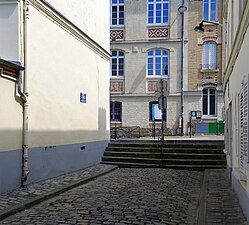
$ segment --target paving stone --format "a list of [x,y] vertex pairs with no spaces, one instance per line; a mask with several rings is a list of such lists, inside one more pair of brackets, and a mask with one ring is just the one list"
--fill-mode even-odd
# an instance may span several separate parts
[[[45,224],[56,225],[61,224],[68,225],[77,224],[81,225],[88,224],[110,224],[119,225],[123,224],[146,225],[160,225],[164,224],[173,225],[195,225],[199,195],[201,191],[203,175],[204,173],[200,171],[174,170],[168,169],[139,169],[123,168],[66,192],[41,204],[10,217],[0,222],[0,224],[20,225],[35,224],[40,225]],[[213,225],[218,224],[244,225],[246,222],[236,197],[227,178],[225,171],[221,170],[213,170],[209,172],[207,194],[207,224]],[[40,184],[35,184],[27,189],[20,189],[12,193],[5,193],[0,196],[1,201],[6,205],[10,204],[8,200],[15,201],[19,198],[19,201],[24,201],[47,191],[51,189],[54,184],[58,187],[88,175],[94,174],[94,169],[90,169],[86,172],[82,171],[75,174],[63,176],[54,180],[46,181]],[[101,169],[102,168],[95,168],[95,172]]]

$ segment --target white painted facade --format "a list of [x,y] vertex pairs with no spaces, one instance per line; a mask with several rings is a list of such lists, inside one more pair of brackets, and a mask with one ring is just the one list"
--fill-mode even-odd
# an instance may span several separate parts
[[228,165],[230,172],[233,187],[239,198],[243,211],[249,221],[249,165],[248,150],[249,152],[248,143],[248,101],[247,97],[248,91],[248,80],[249,68],[248,61],[249,39],[249,32],[248,28],[249,22],[248,15],[249,17],[249,1],[238,1],[224,0],[224,24],[226,27],[226,60],[224,80],[225,102],[226,124],[226,133],[225,137],[226,145],[226,150]]
[[[12,61],[20,61],[25,68],[23,78],[28,86],[29,117],[28,121],[29,173],[28,181],[32,182],[65,173],[92,165],[99,162],[102,154],[109,140],[109,35],[108,31],[109,25],[109,1],[80,0],[68,1],[50,0],[46,2],[41,0],[36,1],[30,0],[27,36],[24,37],[23,1],[12,0],[8,1],[0,0],[0,25],[1,29],[0,44],[0,58]],[[1,122],[0,127],[0,161],[5,157],[10,161],[0,164],[7,167],[4,171],[10,171],[17,174],[14,180],[3,181],[7,176],[3,174],[3,168],[0,166],[0,192],[19,185],[21,178],[21,159],[16,157],[22,151],[23,119],[23,110],[21,98],[15,91],[16,83],[0,76],[0,86],[3,93],[0,98],[3,107],[0,111]],[[80,101],[80,94],[86,94],[86,104]],[[28,44],[24,50],[24,41],[26,37]],[[24,63],[24,51],[26,51],[27,58]],[[13,166],[11,161],[19,166]]]

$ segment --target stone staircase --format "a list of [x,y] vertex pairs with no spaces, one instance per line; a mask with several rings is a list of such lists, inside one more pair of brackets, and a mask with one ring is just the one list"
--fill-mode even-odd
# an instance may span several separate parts
[[117,165],[121,167],[162,167],[169,168],[192,169],[196,169],[200,170],[216,168],[226,168],[226,156],[223,151],[224,147],[224,141],[216,140],[166,140],[163,148],[155,141],[145,141],[125,140],[120,141],[114,141],[110,142],[105,152],[101,163]]

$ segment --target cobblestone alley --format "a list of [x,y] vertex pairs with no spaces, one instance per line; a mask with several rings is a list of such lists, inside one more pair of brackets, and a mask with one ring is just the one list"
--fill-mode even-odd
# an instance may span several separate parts
[[[135,224],[160,225],[164,224],[179,225],[187,224],[192,225],[197,224],[198,220],[197,216],[200,211],[199,202],[201,201],[204,172],[198,171],[191,171],[164,169],[130,169],[124,168],[115,170],[115,171],[62,194],[41,204],[10,217],[0,222],[0,224],[23,225],[55,225],[64,224],[68,225],[77,224],[81,225],[86,224]],[[210,199],[207,203],[207,224],[246,224],[245,219],[242,213],[232,190],[227,186],[228,182],[217,183],[222,186],[218,191],[208,192],[206,194]],[[224,173],[221,169],[218,173],[213,172],[212,176],[220,181]],[[210,181],[208,188],[215,188],[215,181]],[[223,198],[221,192],[225,192],[225,198]]]

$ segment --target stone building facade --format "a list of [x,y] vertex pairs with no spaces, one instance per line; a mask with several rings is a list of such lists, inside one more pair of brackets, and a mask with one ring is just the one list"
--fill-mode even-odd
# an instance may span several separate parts
[[[160,127],[161,123],[160,111],[157,107],[157,99],[154,94],[157,89],[157,82],[161,79],[167,80],[168,86],[169,96],[167,96],[167,102],[166,123],[168,134],[175,135],[179,134],[181,113],[181,78],[182,74],[181,70],[182,30],[182,17],[178,10],[181,5],[187,6],[187,11],[184,12],[184,55],[183,59],[184,121],[184,134],[187,134],[190,111],[201,111],[203,117],[197,122],[217,121],[222,119],[222,112],[223,102],[222,98],[221,71],[222,66],[221,51],[221,38],[222,30],[216,25],[204,25],[210,27],[209,31],[201,35],[194,31],[194,27],[202,21],[203,17],[203,6],[205,1],[201,1],[163,0],[159,1],[151,0],[111,0],[111,20],[110,34],[112,58],[110,77],[110,91],[111,101],[110,108],[111,126],[120,126],[125,127],[138,126],[150,130],[153,126]],[[203,44],[206,40],[215,43],[217,52],[215,56],[215,69],[202,69],[202,48]],[[203,115],[203,90],[207,87],[215,89],[215,113],[211,115]],[[215,3],[216,22],[220,21],[222,4],[217,0]],[[207,4],[211,4],[210,0]]]
[[225,59],[224,82],[225,116],[226,114],[225,143],[225,147],[227,158],[228,167],[232,185],[238,197],[245,216],[247,217],[247,221],[249,221],[249,147],[248,143],[249,131],[248,126],[249,116],[248,111],[249,75],[248,53],[249,49],[249,31],[248,27],[249,23],[249,1],[241,0],[236,1],[228,0],[224,0],[224,20],[223,24],[226,28],[225,45]]

